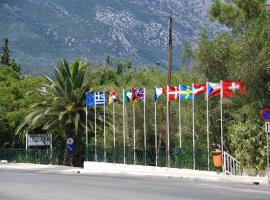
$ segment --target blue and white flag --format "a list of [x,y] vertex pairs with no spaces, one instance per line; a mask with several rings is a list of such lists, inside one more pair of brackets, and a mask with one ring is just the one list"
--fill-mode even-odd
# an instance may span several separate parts
[[108,94],[107,96],[106,92],[96,92],[95,95],[95,105],[102,105],[106,104],[104,105],[108,104]]
[[90,93],[86,94],[86,106],[90,106],[91,108],[91,106],[108,104],[108,94],[107,96],[106,92],[96,92],[94,93]]

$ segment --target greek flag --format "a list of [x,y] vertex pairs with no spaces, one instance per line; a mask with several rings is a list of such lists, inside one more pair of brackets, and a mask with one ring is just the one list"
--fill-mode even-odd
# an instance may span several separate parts
[[108,104],[108,94],[107,96],[106,92],[96,92],[95,95],[95,105],[102,105],[106,104],[104,105]]
[[108,94],[107,96],[106,92],[96,92],[94,93],[90,93],[86,94],[86,106],[92,107],[91,106],[108,104]]

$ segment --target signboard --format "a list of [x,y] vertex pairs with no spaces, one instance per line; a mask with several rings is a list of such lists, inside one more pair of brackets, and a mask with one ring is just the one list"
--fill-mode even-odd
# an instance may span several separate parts
[[261,117],[265,122],[269,122],[270,120],[270,109],[268,108],[264,109],[263,109],[260,116],[261,116]]
[[26,138],[26,144],[27,148],[29,146],[51,146],[52,144],[52,135],[50,134],[28,134]]
[[73,147],[73,142],[74,142],[73,138],[68,138],[66,142],[66,146],[65,151],[68,153],[72,153],[74,148]]

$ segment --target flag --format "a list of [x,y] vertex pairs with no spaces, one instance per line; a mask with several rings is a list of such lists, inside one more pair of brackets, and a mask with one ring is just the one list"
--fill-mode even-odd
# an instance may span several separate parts
[[86,96],[86,106],[94,106],[95,105],[94,94],[92,93],[87,93]]
[[161,95],[166,93],[166,89],[162,87],[163,88],[156,88],[155,86],[154,91],[154,97],[153,98],[156,103],[157,100]]
[[241,81],[222,81],[222,96],[225,97],[231,97],[235,95],[236,93],[241,94],[245,94],[247,93],[246,89],[246,85],[245,82]]
[[180,87],[180,99],[181,101],[187,99],[192,99],[192,90],[193,92],[192,87],[193,86],[179,85]]
[[220,83],[218,83],[208,82],[208,92],[207,90],[208,97],[213,97],[219,95],[221,90],[221,86]]
[[169,101],[175,100],[179,98],[179,87],[169,86],[168,87],[167,96]]
[[194,91],[193,89],[194,96],[197,96],[206,92],[206,84],[202,84],[194,83],[193,85],[194,87]]
[[144,103],[144,89],[142,88],[140,89],[136,89],[135,91],[135,95],[136,99],[137,99]]
[[116,103],[118,102],[118,96],[116,94],[115,90],[114,90],[110,92],[109,97],[109,104]]
[[124,99],[125,103],[131,103],[132,95],[132,93],[127,91],[125,91],[124,95],[125,93]]
[[104,105],[105,103],[105,106],[108,102],[108,94],[107,96],[106,92],[96,92],[94,93],[87,93],[86,96],[86,106]]
[[95,105],[106,105],[108,102],[108,94],[107,96],[106,92],[97,92],[93,93],[95,94]]
[[132,94],[131,98],[130,103],[134,104],[137,103],[137,98],[136,93],[137,95],[137,89],[134,87],[132,87],[131,90],[131,94]]

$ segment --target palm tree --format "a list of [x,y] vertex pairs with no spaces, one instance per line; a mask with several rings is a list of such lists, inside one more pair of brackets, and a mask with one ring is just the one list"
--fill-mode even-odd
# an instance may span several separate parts
[[89,92],[89,88],[86,84],[86,74],[89,63],[86,61],[75,60],[69,65],[65,59],[59,61],[57,67],[54,67],[53,72],[56,80],[53,80],[47,76],[44,76],[45,80],[45,83],[42,88],[38,88],[38,90],[41,95],[45,95],[47,100],[36,104],[32,105],[29,113],[21,124],[17,128],[17,133],[22,132],[25,128],[32,129],[37,127],[41,127],[45,130],[56,127],[63,131],[66,137],[72,137],[74,140],[74,155],[73,165],[77,166],[82,164],[82,145],[81,141],[82,137],[82,133],[85,128],[85,112],[84,107],[85,93]]

